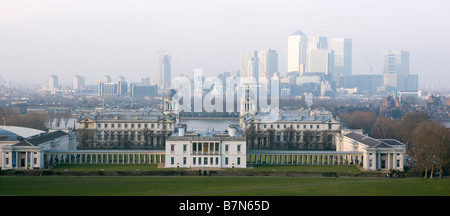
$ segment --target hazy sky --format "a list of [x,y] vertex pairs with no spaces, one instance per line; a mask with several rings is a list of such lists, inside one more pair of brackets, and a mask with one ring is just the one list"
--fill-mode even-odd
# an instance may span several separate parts
[[450,86],[449,62],[450,58],[450,1],[380,0],[316,0],[312,1],[292,0],[98,0],[0,0],[0,75],[13,82],[30,81],[47,84],[49,75],[54,74],[59,76],[60,83],[69,84],[76,74],[85,76],[88,84],[98,83],[104,75],[110,75],[114,81],[119,76],[124,76],[128,82],[137,82],[139,77],[148,77],[158,61],[157,50],[164,50],[172,56],[172,70],[174,76],[180,73],[190,73],[196,68],[202,68],[206,75],[239,68],[240,51],[271,48],[279,53],[279,69],[283,74],[287,69],[287,37],[298,29],[310,36],[345,37],[353,40],[353,74],[368,74],[370,70],[365,54],[374,69],[374,74],[382,74],[382,51],[392,49],[410,51],[410,74],[419,74],[419,84],[435,84],[439,80],[442,86]]

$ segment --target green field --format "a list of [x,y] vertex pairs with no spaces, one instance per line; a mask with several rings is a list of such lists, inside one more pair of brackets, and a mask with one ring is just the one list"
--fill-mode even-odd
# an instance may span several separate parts
[[450,179],[435,179],[431,180],[420,178],[360,178],[356,177],[346,178],[303,178],[281,177],[174,177],[106,177],[99,176],[87,177],[46,176],[1,176],[0,181],[0,195],[39,196],[450,196]]

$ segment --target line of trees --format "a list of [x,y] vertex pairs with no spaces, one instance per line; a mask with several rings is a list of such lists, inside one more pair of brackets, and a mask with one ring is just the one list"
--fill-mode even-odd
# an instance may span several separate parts
[[413,161],[414,169],[424,173],[424,178],[432,178],[435,171],[439,171],[439,176],[441,179],[443,174],[450,166],[450,128],[446,128],[441,122],[431,119],[427,114],[423,112],[407,113],[399,120],[394,119],[383,116],[377,116],[374,112],[362,111],[358,111],[347,114],[341,116],[341,121],[344,126],[350,129],[362,129],[364,133],[378,139],[395,139],[407,144],[407,154],[412,157]]

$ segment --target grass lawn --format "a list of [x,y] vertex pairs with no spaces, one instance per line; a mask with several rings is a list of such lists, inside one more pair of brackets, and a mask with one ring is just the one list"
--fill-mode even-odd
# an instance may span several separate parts
[[287,196],[450,196],[450,179],[438,179],[408,178],[402,179],[380,178],[303,178],[281,177],[166,177],[105,177],[101,176],[89,177],[43,176],[1,176],[0,181],[0,195],[43,196],[167,196]]

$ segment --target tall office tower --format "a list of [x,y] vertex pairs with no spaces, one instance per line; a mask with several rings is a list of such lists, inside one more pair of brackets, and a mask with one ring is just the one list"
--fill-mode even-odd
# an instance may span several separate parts
[[[256,51],[241,51],[240,54],[240,73],[243,79],[244,78],[248,78],[249,76],[249,63],[250,63],[252,58],[256,57],[258,55],[254,52]],[[252,74],[251,72],[250,75]]]
[[171,82],[171,56],[169,55],[162,55],[161,57],[160,55],[159,65],[160,79],[161,79],[160,83],[160,87],[163,89],[167,89],[170,88]]
[[388,51],[383,52],[383,59],[384,63],[383,72],[383,83],[386,90],[405,91],[418,91],[418,75],[413,75],[409,74],[409,51],[388,50]]
[[332,61],[331,57],[332,57],[333,53],[328,50],[327,38],[322,36],[313,36],[308,38],[307,48],[306,55],[306,73],[317,74],[323,74],[328,75],[331,71],[330,61]]
[[128,84],[123,76],[119,76],[118,78],[117,85],[117,93],[119,96],[123,96],[127,94],[128,92]]
[[384,60],[383,74],[409,74],[409,53],[408,51],[388,50],[383,53],[383,62]]
[[257,54],[258,55],[259,63],[259,77],[263,77],[267,80],[269,80],[274,74],[278,72],[278,54],[275,50],[269,49],[265,50],[259,50]]
[[327,37],[321,36],[310,36],[308,37],[307,48],[308,50],[323,49],[328,49],[328,46]]
[[59,86],[58,81],[58,77],[55,75],[51,75],[49,78],[49,89],[51,93],[51,94],[55,94]]
[[345,83],[339,83],[340,77],[347,77],[351,76],[352,72],[352,41],[351,39],[343,38],[335,38],[331,39],[331,50],[334,51],[334,68],[332,80],[339,86],[343,85]]
[[308,38],[304,33],[299,30],[298,30],[292,34],[288,37],[288,72],[299,72],[301,76],[305,72],[306,54],[308,42]]
[[267,80],[271,78],[274,73],[278,72],[278,54],[275,50],[269,49],[264,50],[246,51],[241,51],[241,69],[240,73],[244,78],[248,78],[253,77],[257,82],[261,76]]
[[259,59],[256,54],[256,56],[250,58],[248,61],[247,77],[245,77],[250,79],[253,78],[257,81],[259,77]]
[[75,92],[79,92],[83,90],[85,85],[85,80],[83,76],[77,75],[73,78],[73,84],[72,88]]

